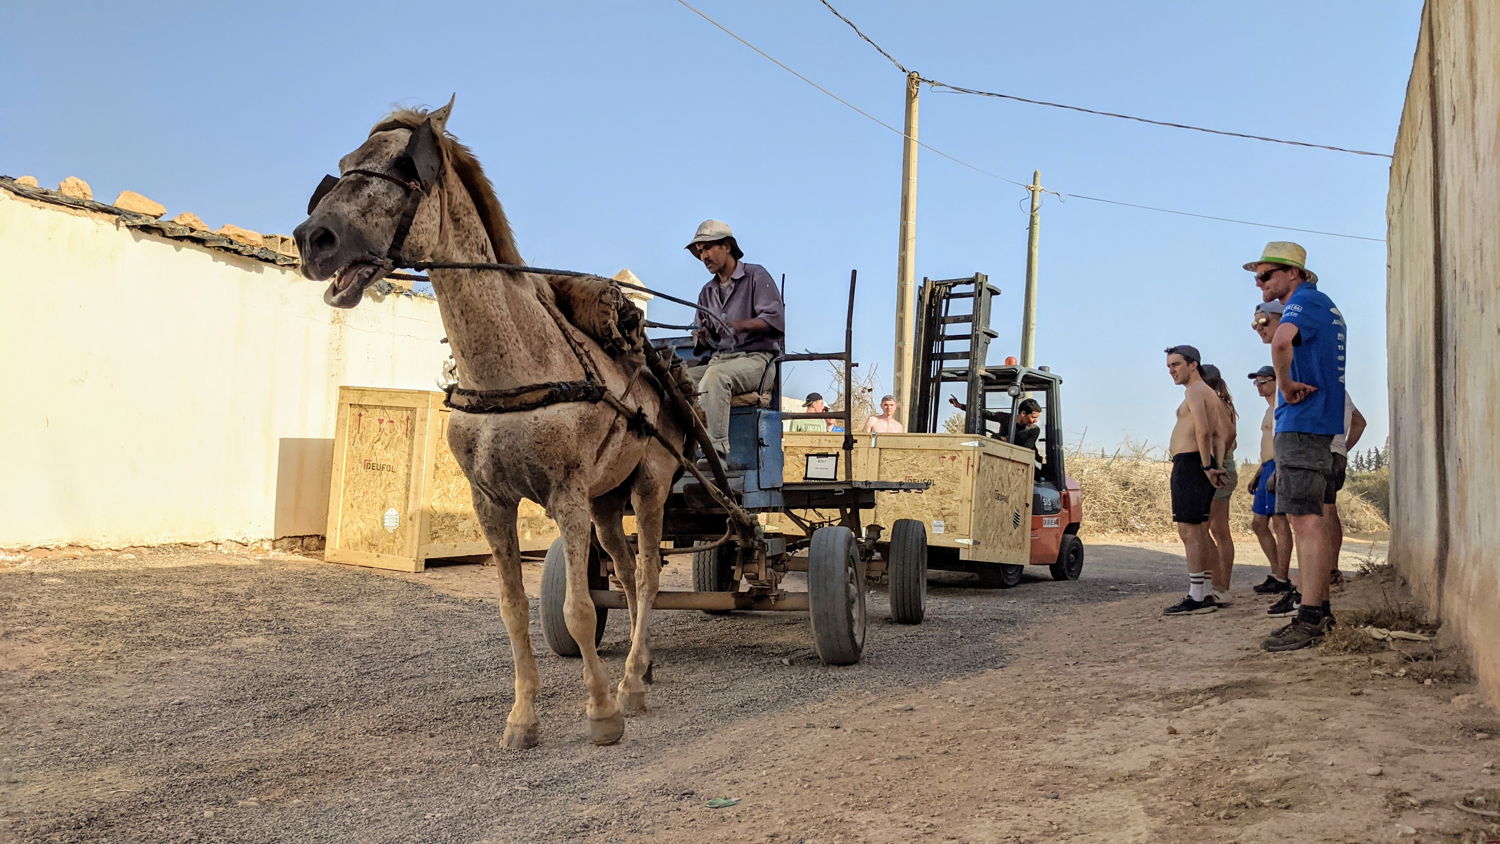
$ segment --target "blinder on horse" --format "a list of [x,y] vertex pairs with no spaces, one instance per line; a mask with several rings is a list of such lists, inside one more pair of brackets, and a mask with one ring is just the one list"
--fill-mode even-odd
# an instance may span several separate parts
[[357,175],[380,179],[396,184],[406,192],[407,199],[386,257],[393,265],[402,266],[401,250],[422,199],[427,195],[437,178],[442,166],[442,159],[437,137],[430,120],[411,130],[411,136],[405,149],[391,164],[405,174],[399,175],[361,168],[352,169],[339,176],[325,175],[310,197],[307,212],[310,216],[326,197],[346,178]]

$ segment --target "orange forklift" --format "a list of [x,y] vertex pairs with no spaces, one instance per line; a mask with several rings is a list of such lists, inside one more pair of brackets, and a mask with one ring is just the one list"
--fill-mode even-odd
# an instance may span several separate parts
[[[1031,398],[1042,406],[1031,506],[1030,565],[1047,565],[1054,580],[1078,580],[1084,565],[1084,547],[1078,536],[1083,514],[1083,493],[1077,481],[1067,476],[1062,431],[1061,378],[1048,367],[1025,367],[1008,357],[1002,365],[986,364],[990,341],[998,335],[989,326],[991,299],[999,293],[982,273],[967,278],[940,280],[924,279],[920,290],[914,350],[913,395],[909,416],[909,430],[914,433],[940,433],[939,415],[947,385],[957,385],[966,407],[964,433],[1016,443],[1020,402]],[[1025,566],[976,560],[980,555],[930,547],[928,567],[975,572],[984,583],[1007,588],[1020,584]]]

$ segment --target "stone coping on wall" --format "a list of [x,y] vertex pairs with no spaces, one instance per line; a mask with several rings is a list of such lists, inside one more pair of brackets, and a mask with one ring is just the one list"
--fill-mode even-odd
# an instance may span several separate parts
[[[177,241],[185,241],[210,250],[235,254],[268,264],[293,269],[301,265],[294,241],[288,237],[277,235],[264,235],[234,226],[223,226],[220,232],[207,230],[194,214],[178,215],[191,220],[196,225],[189,225],[127,208],[99,202],[91,198],[87,188],[65,192],[41,187],[28,177],[16,178],[0,175],[0,188],[20,197],[49,205],[74,209],[112,218],[122,227]],[[373,286],[374,292],[383,295],[393,292],[431,299],[430,293],[412,291],[408,286],[395,284],[382,280]]]

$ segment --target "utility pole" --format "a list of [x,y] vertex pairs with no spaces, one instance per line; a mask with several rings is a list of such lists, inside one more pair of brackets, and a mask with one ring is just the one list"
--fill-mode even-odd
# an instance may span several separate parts
[[1024,296],[1021,354],[1021,366],[1034,367],[1034,347],[1036,319],[1037,269],[1039,246],[1039,210],[1042,191],[1040,180],[1040,170],[1034,172],[1033,182],[1027,189],[1031,192],[1025,291]]
[[907,75],[900,226],[899,233],[893,393],[898,402],[896,417],[904,427],[915,395],[912,370],[912,346],[914,335],[916,193],[918,154],[917,136],[918,128],[918,95],[920,78],[915,71]]

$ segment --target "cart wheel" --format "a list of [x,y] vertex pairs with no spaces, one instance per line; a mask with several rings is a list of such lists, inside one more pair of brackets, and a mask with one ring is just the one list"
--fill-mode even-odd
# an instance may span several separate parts
[[[564,606],[566,595],[567,571],[563,541],[560,537],[552,543],[546,554],[541,587],[540,604],[541,623],[545,641],[555,654],[566,657],[577,658],[581,656],[580,648],[567,627]],[[598,573],[598,550],[591,546],[589,557],[590,574],[588,580],[590,589],[608,589],[607,578]],[[597,607],[594,641],[596,648],[601,640],[608,612],[607,608]]]
[[824,663],[830,665],[850,665],[859,661],[867,627],[864,574],[853,533],[846,528],[837,526],[826,526],[814,531],[809,552],[808,578],[810,597],[810,617],[816,650]]
[[1079,579],[1084,564],[1084,548],[1080,539],[1075,534],[1065,534],[1062,539],[1058,556],[1058,562],[1050,565],[1050,572],[1055,581],[1070,581]]
[[[735,546],[727,542],[714,549],[693,554],[693,578],[695,592],[736,592],[740,583],[734,578],[735,557],[737,550]],[[732,610],[704,610],[709,615],[728,615]]]
[[924,619],[927,585],[927,550],[925,527],[921,521],[910,519],[898,519],[893,524],[890,545],[887,555],[889,578],[889,592],[892,620],[904,624],[918,624]]
[[982,585],[988,587],[1012,588],[1020,584],[1024,569],[1022,565],[989,565],[980,569],[979,578]]

